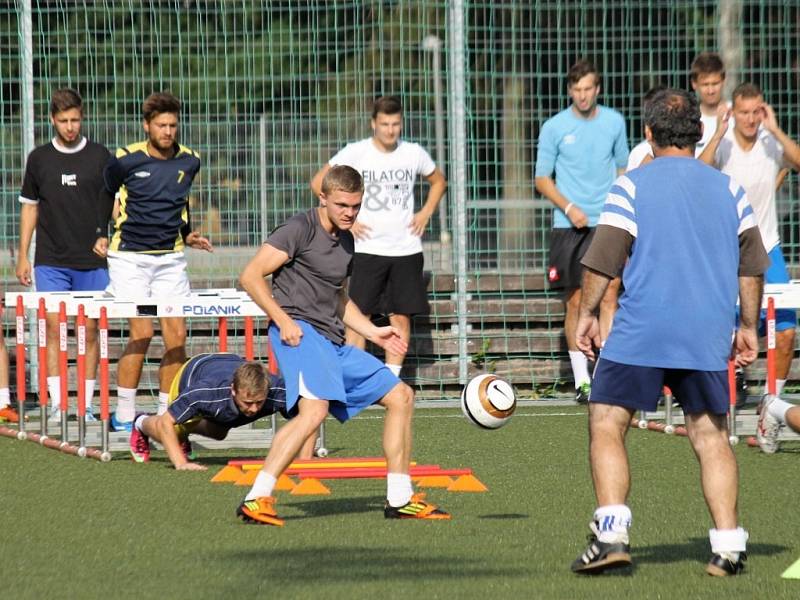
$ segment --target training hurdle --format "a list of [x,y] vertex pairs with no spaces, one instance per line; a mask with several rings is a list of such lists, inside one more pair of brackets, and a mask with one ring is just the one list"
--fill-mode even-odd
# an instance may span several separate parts
[[[317,458],[309,460],[295,460],[281,474],[276,489],[289,492],[294,495],[331,494],[330,490],[320,480],[365,479],[385,479],[388,471],[385,457],[338,457],[336,458]],[[408,474],[419,487],[443,488],[455,492],[484,492],[489,490],[474,474],[471,468],[444,468],[437,464],[418,464],[412,460]],[[233,459],[209,480],[214,483],[232,483],[239,486],[252,485],[258,473],[263,466],[263,461],[248,459]]]
[[[800,280],[794,280],[784,284],[765,284],[761,307],[766,311],[766,391],[770,394],[776,394],[776,309],[782,308],[791,309],[800,309]],[[748,435],[747,442],[749,446],[757,446],[754,435],[757,424],[757,416],[740,415],[737,419],[735,381],[735,366],[732,360],[728,363],[728,377],[730,396],[728,419],[731,445],[738,444],[741,435]],[[640,413],[640,419],[631,419],[631,427],[641,429],[685,436],[686,432],[684,425],[675,423],[671,412],[672,398],[665,393],[665,422],[661,423],[648,419],[646,414]],[[799,435],[783,430],[780,439],[800,439]]]
[[[85,384],[86,320],[83,301],[88,300],[91,294],[74,299],[71,305],[76,320],[78,387],[78,445],[69,443],[67,416],[67,299],[59,297],[51,298],[49,307],[43,294],[30,295],[26,306],[23,294],[6,293],[6,306],[15,306],[16,345],[16,378],[19,421],[18,429],[0,426],[0,435],[36,442],[45,447],[81,457],[87,457],[107,462],[111,459],[108,442],[109,415],[108,406],[108,371],[107,348],[103,359],[103,333],[100,334],[100,363],[98,367],[101,380],[101,395],[102,449],[87,447],[86,440],[85,403]],[[61,380],[61,432],[60,441],[48,436],[47,405],[48,397],[46,379],[46,311],[58,313],[59,325],[59,369]],[[26,308],[36,310],[36,326],[39,367],[39,379],[40,432],[27,432],[25,409],[26,391],[25,360],[26,354],[24,321]],[[107,322],[105,309],[99,313],[99,330],[104,327],[107,335]]]
[[[108,319],[118,319],[164,317],[217,317],[219,351],[228,351],[228,319],[244,318],[245,357],[252,361],[255,355],[254,318],[267,316],[244,292],[229,288],[213,290],[199,290],[186,297],[125,299],[114,298],[102,292],[6,292],[6,305],[16,307],[17,398],[20,417],[19,429],[2,427],[0,434],[21,439],[43,440],[42,445],[53,447],[53,441],[47,434],[47,412],[48,400],[46,362],[46,312],[59,314],[59,371],[61,382],[61,446],[70,453],[68,422],[68,362],[67,317],[75,317],[77,385],[78,449],[75,454],[110,459],[110,450],[127,449],[127,433],[117,437],[116,448],[109,443],[109,386]],[[99,370],[102,432],[96,432],[102,447],[98,455],[86,445],[85,396],[85,378],[86,322],[89,318],[98,319]],[[37,312],[36,322],[31,324],[30,339],[37,341],[39,366],[38,386],[40,414],[40,433],[27,433],[24,402],[26,398],[25,373],[25,310]],[[269,430],[260,429],[260,443],[234,430],[229,438],[236,446],[202,438],[203,447],[266,447]],[[267,340],[268,362],[273,373],[277,366]],[[323,428],[320,434],[320,446],[316,453],[326,453]],[[272,434],[277,429],[277,415],[272,415]]]

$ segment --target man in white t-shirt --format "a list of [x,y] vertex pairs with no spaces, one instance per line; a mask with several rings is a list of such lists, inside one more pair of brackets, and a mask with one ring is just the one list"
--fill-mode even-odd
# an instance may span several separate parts
[[[703,125],[702,137],[695,147],[695,156],[699,157],[716,130],[718,112],[727,109],[728,105],[722,99],[722,92],[725,80],[725,70],[723,61],[717,53],[709,52],[703,52],[697,56],[691,64],[690,83],[698,98],[701,114],[701,121]],[[645,140],[643,140],[631,150],[626,172],[644,164],[653,158],[652,146]],[[647,103],[649,96],[665,86],[658,85],[649,91],[643,99],[643,106]]]
[[[654,157],[652,146],[646,139],[644,139],[632,149],[629,154],[626,172],[628,172],[651,161]],[[648,105],[657,92],[668,88],[663,84],[657,84],[647,91],[642,100],[642,113],[644,113]]]
[[[765,275],[765,283],[787,283],[790,279],[781,249],[776,204],[776,186],[784,168],[800,169],[800,147],[780,128],[772,107],[765,102],[761,91],[755,84],[743,83],[733,91],[732,117],[736,120],[731,128],[729,120],[730,114],[721,113],[714,133],[699,159],[730,175],[744,187],[757,219],[763,243],[770,259],[770,266]],[[776,314],[776,394],[780,395],[790,369],[794,351],[796,316],[795,310],[777,309]],[[762,324],[762,335],[766,332]]]
[[700,106],[703,129],[702,137],[695,147],[695,156],[699,157],[716,131],[718,111],[723,107],[727,108],[727,104],[722,99],[722,93],[726,75],[723,61],[717,53],[709,52],[703,52],[696,57],[691,65],[690,80],[692,88],[697,94]]
[[[421,237],[446,190],[446,179],[427,152],[420,145],[402,140],[402,107],[398,97],[384,96],[375,101],[371,118],[372,137],[348,144],[317,172],[310,184],[315,195],[320,196],[322,180],[331,167],[338,165],[351,166],[363,176],[365,189],[362,207],[352,231],[355,238],[355,252],[348,294],[365,315],[387,314],[391,325],[397,329],[407,344],[410,338],[411,315],[428,312],[426,285],[423,278],[423,259]],[[414,192],[417,176],[422,176],[430,185],[426,200],[418,212],[414,212]],[[399,375],[405,356],[386,351],[385,364],[395,375]],[[364,338],[349,328],[346,343],[364,348]]]

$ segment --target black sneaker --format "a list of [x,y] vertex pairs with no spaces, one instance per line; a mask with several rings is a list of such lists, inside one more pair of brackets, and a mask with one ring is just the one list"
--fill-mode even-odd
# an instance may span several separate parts
[[744,563],[747,557],[745,552],[738,552],[738,558],[735,562],[728,556],[722,553],[714,554],[706,567],[706,571],[709,575],[721,577],[737,575],[744,570]]
[[591,390],[591,385],[588,383],[583,383],[576,389],[575,402],[579,404],[584,404],[588,403]]
[[571,572],[585,574],[598,574],[608,569],[620,568],[632,565],[629,543],[618,542],[612,543],[600,542],[597,537],[599,532],[593,521],[590,525],[593,533],[588,536],[589,546],[571,565]]
[[744,408],[747,400],[747,390],[748,388],[743,368],[737,368],[735,371],[736,393],[735,409],[740,410]]

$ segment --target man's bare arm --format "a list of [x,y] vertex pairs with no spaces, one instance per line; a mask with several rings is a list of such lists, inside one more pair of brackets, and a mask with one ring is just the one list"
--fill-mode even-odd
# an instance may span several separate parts
[[561,210],[570,221],[576,228],[581,228],[588,225],[588,219],[583,211],[559,191],[552,177],[546,176],[535,177],[535,186],[538,192],[547,198],[557,209]]
[[331,165],[327,163],[321,167],[313,177],[310,183],[311,190],[318,199],[322,191],[322,182],[325,176],[331,168]]

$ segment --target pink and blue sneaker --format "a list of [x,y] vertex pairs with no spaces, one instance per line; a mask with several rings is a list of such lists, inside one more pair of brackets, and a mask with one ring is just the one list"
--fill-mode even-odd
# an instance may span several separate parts
[[149,438],[134,427],[130,437],[130,451],[134,461],[141,463],[145,463],[149,461],[150,455],[150,449]]

